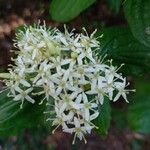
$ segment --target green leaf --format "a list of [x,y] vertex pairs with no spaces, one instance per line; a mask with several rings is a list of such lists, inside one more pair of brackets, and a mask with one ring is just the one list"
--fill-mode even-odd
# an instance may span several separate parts
[[145,133],[145,134],[150,133],[150,114],[150,84],[150,80],[149,80],[145,78],[136,78],[134,82],[135,82],[134,87],[135,85],[136,91],[135,95],[132,96],[129,105],[127,117],[128,123],[130,128],[138,132]]
[[135,131],[138,132],[146,134],[150,133],[150,93],[149,93],[142,95],[138,95],[133,98],[134,103],[130,103],[132,104],[129,106],[127,118],[128,120],[129,127]]
[[136,92],[135,95],[137,93],[139,95],[144,95],[146,93],[150,93],[150,80],[149,80],[145,78],[142,77],[144,76],[140,77],[134,78],[134,87],[136,88]]
[[140,42],[149,47],[150,47],[150,0],[126,0],[124,3],[124,9],[125,15],[126,17],[133,34],[135,38],[139,40],[139,42]]
[[77,16],[83,11],[95,2],[97,0],[53,0],[50,5],[50,14],[53,20],[55,20],[61,22],[67,22],[71,20]]
[[99,114],[98,118],[97,118],[93,121],[94,123],[98,128],[97,130],[96,128],[96,132],[101,135],[106,135],[108,134],[108,130],[110,125],[111,117],[111,108],[109,102],[109,100],[107,99],[105,99],[104,104],[100,106],[99,105],[99,110],[100,114]]
[[118,108],[120,109],[116,108],[112,108],[112,116],[114,123],[115,121],[115,126],[116,126],[118,130],[123,130],[126,126],[126,122],[125,109],[121,108],[122,109]]
[[7,97],[7,92],[4,92],[0,94],[0,135],[12,135],[16,134],[25,128],[28,128],[37,126],[43,123],[44,117],[43,112],[45,109],[45,104],[39,105],[37,101],[34,105],[27,102],[23,104],[23,109],[20,109],[20,102],[16,102],[12,100],[13,99]]
[[106,0],[112,10],[116,12],[114,13],[118,13],[120,9],[122,0]]
[[122,63],[125,63],[125,66],[123,68],[122,73],[123,72],[130,75],[138,75],[149,71],[150,69],[150,49],[137,41],[133,36],[128,27],[110,27],[110,28],[106,28],[101,31],[98,35],[102,35],[103,33],[103,37],[99,39],[100,41],[101,47],[101,51],[98,52],[100,56],[104,56],[106,53],[108,59],[113,59],[116,64],[119,65]]
[[[46,105],[45,110],[45,112],[48,112],[44,114],[45,116],[45,120],[51,117],[51,118],[55,118],[56,117],[55,108],[54,109],[55,102],[54,104],[55,100],[55,99],[51,97],[48,102],[48,104],[49,104],[51,105]],[[46,128],[47,128],[48,131],[52,133],[53,129],[55,129],[55,126],[52,126],[53,122],[53,120],[48,120],[50,121],[47,121],[44,123]]]

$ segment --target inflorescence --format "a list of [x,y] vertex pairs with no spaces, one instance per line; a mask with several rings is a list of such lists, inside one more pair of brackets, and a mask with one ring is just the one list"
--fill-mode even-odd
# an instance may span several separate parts
[[118,68],[113,66],[111,61],[106,64],[97,56],[97,52],[100,51],[100,46],[98,41],[94,36],[95,30],[90,36],[83,27],[83,33],[75,34],[73,30],[69,33],[65,26],[65,32],[63,33],[56,29],[49,29],[45,26],[35,25],[37,26],[31,26],[25,27],[24,31],[19,31],[16,35],[15,46],[18,50],[16,59],[13,59],[15,65],[14,65],[9,69],[10,79],[5,80],[7,87],[11,89],[8,95],[12,97],[14,101],[22,101],[20,107],[23,108],[24,100],[34,104],[36,100],[34,95],[42,96],[40,104],[42,104],[45,100],[48,106],[53,105],[55,114],[51,116],[51,111],[44,112],[49,114],[47,121],[52,121],[52,125],[56,127],[53,132],[61,125],[63,132],[74,134],[73,144],[77,136],[81,140],[83,139],[86,144],[85,134],[90,133],[93,128],[97,128],[92,122],[92,120],[96,119],[99,115],[98,107],[104,103],[104,98],[106,97],[110,100],[117,101],[121,95],[127,103],[128,101],[126,95],[129,91],[125,89],[127,85],[126,80],[122,75],[117,73],[120,67]]

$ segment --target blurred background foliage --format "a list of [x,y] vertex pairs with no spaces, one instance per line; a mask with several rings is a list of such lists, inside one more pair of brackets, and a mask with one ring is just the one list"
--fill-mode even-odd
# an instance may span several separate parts
[[[45,120],[41,112],[46,109],[43,103],[43,107],[33,106],[30,104],[26,104],[25,109],[18,111],[19,105],[18,103],[13,103],[6,97],[4,92],[0,96],[0,150],[6,149],[11,150],[51,150],[55,149],[64,150],[76,149],[83,150],[88,150],[92,149],[99,150],[101,149],[106,150],[150,150],[150,66],[150,0],[50,0],[0,0],[0,72],[6,71],[8,66],[11,62],[11,57],[15,55],[9,51],[14,48],[12,39],[15,38],[14,34],[17,29],[21,29],[21,25],[37,23],[39,19],[46,21],[47,26],[58,27],[61,31],[65,23],[70,30],[75,27],[80,32],[84,26],[90,34],[96,27],[98,31],[96,36],[100,36],[99,40],[101,45],[101,51],[99,51],[99,57],[107,55],[107,59],[113,59],[113,64],[118,66],[123,63],[126,65],[119,70],[126,76],[128,76],[128,81],[131,83],[129,89],[136,89],[136,93],[132,93],[127,97],[131,103],[127,104],[123,101],[120,101],[114,104],[110,104],[107,100],[100,111],[101,115],[94,121],[100,128],[91,135],[87,137],[88,142],[85,146],[82,142],[79,142],[75,145],[71,145],[71,136],[58,131],[54,135],[50,135],[51,131],[50,123],[44,126]],[[2,87],[2,83],[0,83],[0,87]]]

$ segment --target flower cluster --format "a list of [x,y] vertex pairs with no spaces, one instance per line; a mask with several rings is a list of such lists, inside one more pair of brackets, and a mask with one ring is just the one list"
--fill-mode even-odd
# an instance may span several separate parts
[[91,130],[96,127],[91,121],[95,119],[99,116],[98,106],[103,104],[105,96],[106,97],[113,101],[117,101],[121,95],[128,103],[126,95],[129,91],[124,88],[127,86],[126,82],[126,78],[123,78],[122,75],[117,73],[119,68],[113,66],[112,63],[104,64],[97,56],[97,51],[100,51],[100,44],[94,36],[95,32],[90,35],[83,29],[84,33],[76,34],[72,31],[70,34],[65,27],[65,33],[61,33],[58,29],[47,29],[45,25],[43,26],[38,25],[34,26],[25,27],[25,31],[21,31],[17,34],[17,38],[15,41],[15,47],[20,51],[17,51],[18,56],[14,61],[15,65],[9,70],[11,78],[5,82],[10,89],[9,96],[12,96],[14,101],[22,101],[21,107],[22,109],[24,101],[28,101],[32,103],[35,103],[34,95],[41,95],[44,97],[40,102],[47,101],[47,106],[52,106],[50,100],[53,101],[55,115],[54,117],[49,114],[49,118],[46,120],[52,120],[52,125],[56,127],[53,132],[61,125],[63,131],[74,134],[73,144],[75,141],[76,137],[86,142],[85,135],[87,133],[91,133]]

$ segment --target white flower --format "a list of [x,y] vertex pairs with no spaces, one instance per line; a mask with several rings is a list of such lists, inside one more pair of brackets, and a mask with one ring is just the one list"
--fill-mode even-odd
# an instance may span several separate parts
[[62,75],[62,71],[61,67],[65,65],[70,63],[71,60],[69,59],[63,59],[59,56],[55,57],[57,58],[53,57],[49,58],[51,63],[49,64],[51,64],[51,68],[56,68],[57,73],[61,75]]
[[[83,114],[82,114],[84,118],[86,121],[90,121],[94,119],[97,118],[97,117],[99,113],[100,112],[96,111],[96,108],[99,106],[97,104],[91,101],[92,102],[89,102],[87,97],[85,93],[82,93],[83,105],[83,109],[82,107],[83,111]],[[93,111],[95,115],[95,118],[93,116],[91,119],[91,112],[89,111]]]
[[89,36],[85,28],[83,28],[83,29],[86,34],[87,35],[81,34],[81,39],[80,37],[81,41],[83,47],[87,47],[94,48],[92,47],[98,48],[96,47],[101,48],[99,46],[99,42],[94,38],[94,34],[95,34],[97,30],[96,30]]
[[33,83],[36,83],[37,85],[41,85],[45,83],[49,78],[49,75],[51,75],[50,68],[50,66],[47,62],[49,61],[45,60],[40,64],[38,71],[37,69],[37,76],[34,77]]
[[56,95],[62,94],[61,93],[63,89],[65,92],[66,89],[67,81],[69,77],[69,70],[66,70],[63,76],[61,77],[63,78],[58,79],[58,78],[54,80],[55,84],[57,84],[57,86],[55,87],[57,87],[56,91]]
[[16,101],[20,101],[21,99],[22,103],[20,106],[22,109],[22,107],[24,100],[26,100],[32,103],[33,103],[36,101],[30,97],[29,94],[29,92],[30,94],[33,89],[34,88],[30,88],[26,90],[25,91],[19,88],[19,87],[17,88],[16,89],[16,90],[19,94],[14,97],[15,102]]
[[71,133],[75,133],[74,138],[72,143],[74,144],[76,139],[77,136],[81,141],[83,138],[86,144],[87,142],[85,138],[84,134],[86,134],[86,130],[88,130],[83,126],[81,126],[81,120],[80,120],[75,117],[74,118],[74,123],[75,127],[71,128],[66,128],[62,130],[65,132],[67,132],[73,134]]
[[48,82],[47,84],[43,84],[43,91],[42,91],[36,94],[41,94],[39,95],[44,94],[45,94],[45,96],[43,100],[42,99],[41,104],[45,99],[49,100],[51,98],[49,97],[54,97],[55,98],[56,97],[55,92],[55,87],[53,82],[49,81]]
[[[122,76],[116,72],[125,64],[122,64],[119,68],[115,67],[111,65],[112,66],[108,66],[108,69],[105,70],[106,78],[109,84],[110,83],[114,80],[115,77],[119,79],[123,80]],[[112,63],[112,61],[109,62]]]
[[96,82],[97,82],[95,85],[95,81],[92,85],[91,83],[91,90],[90,90],[85,93],[92,95],[92,94],[96,94],[98,97],[100,104],[102,105],[104,101],[104,96],[106,96],[106,89],[105,78],[100,76],[99,76]]
[[11,79],[14,80],[15,84],[19,84],[17,85],[21,84],[26,87],[30,87],[31,86],[29,82],[26,80],[24,76],[18,76],[20,75],[12,71],[10,71]]
[[124,77],[123,82],[115,82],[114,85],[118,91],[118,92],[114,99],[113,100],[114,102],[118,100],[121,95],[125,100],[127,103],[128,101],[126,95],[129,91],[124,89],[126,88],[126,79],[126,77],[125,79]]
[[71,109],[76,109],[78,110],[82,107],[78,104],[75,104],[77,103],[73,101],[77,95],[76,91],[75,93],[74,91],[73,93],[69,95],[70,94],[61,94],[60,97],[60,102],[62,99],[62,105],[60,109],[61,112],[64,112],[66,109],[67,108],[69,107]]
[[7,82],[6,80],[6,86],[10,88],[10,92],[6,95],[9,97],[15,97],[16,95],[16,89],[17,89],[19,85],[14,82],[15,81],[11,81]]

